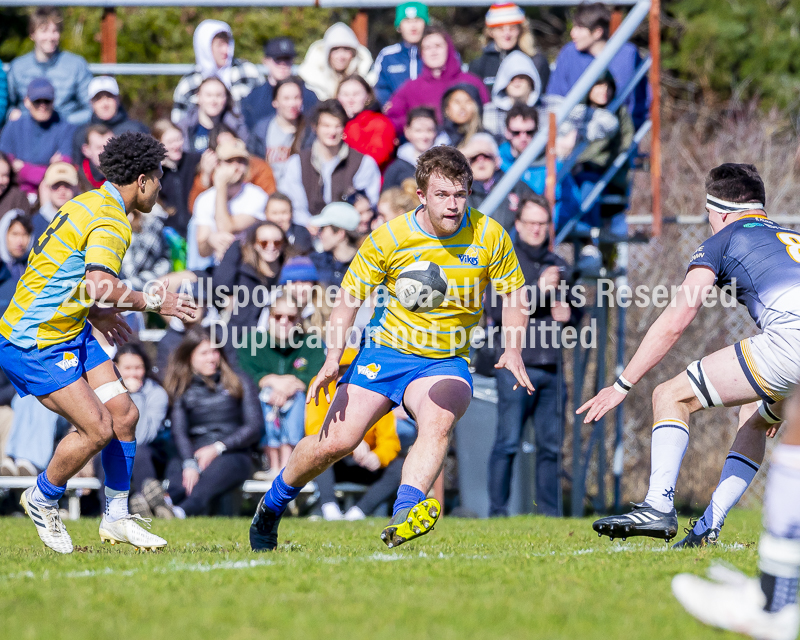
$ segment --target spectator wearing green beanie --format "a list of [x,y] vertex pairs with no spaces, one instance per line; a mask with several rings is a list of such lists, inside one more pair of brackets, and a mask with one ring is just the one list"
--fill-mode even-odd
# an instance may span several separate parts
[[383,105],[388,101],[390,97],[406,80],[416,79],[423,69],[418,47],[425,27],[429,22],[428,8],[423,2],[411,1],[400,4],[396,9],[395,26],[402,38],[401,42],[387,46],[379,52],[370,75],[375,81],[374,89],[377,100]]

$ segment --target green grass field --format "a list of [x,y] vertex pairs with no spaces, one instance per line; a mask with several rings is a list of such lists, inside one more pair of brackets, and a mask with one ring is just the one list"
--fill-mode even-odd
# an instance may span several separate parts
[[671,552],[663,542],[639,539],[612,543],[593,534],[589,520],[550,520],[533,516],[487,521],[444,518],[430,535],[389,552],[377,538],[384,521],[329,523],[287,518],[281,525],[281,545],[275,554],[252,554],[247,541],[247,519],[202,519],[154,523],[154,530],[171,541],[167,551],[156,554],[99,544],[95,518],[66,523],[77,549],[71,556],[59,556],[42,547],[30,521],[20,518],[0,518],[0,637],[7,639],[49,638],[121,640],[382,638],[485,639],[492,638],[599,639],[736,638],[696,624],[679,606],[668,589],[672,575],[682,571],[702,573],[713,559],[723,560],[754,574],[761,517],[757,512],[735,511],[725,525],[722,544],[713,549]]

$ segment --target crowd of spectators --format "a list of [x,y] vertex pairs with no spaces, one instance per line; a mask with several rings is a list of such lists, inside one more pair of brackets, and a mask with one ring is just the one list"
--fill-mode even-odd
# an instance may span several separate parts
[[[262,67],[234,55],[235,34],[229,24],[206,19],[194,30],[195,69],[176,84],[170,118],[144,124],[128,116],[116,78],[92,75],[84,58],[59,48],[64,19],[56,8],[38,8],[31,14],[29,32],[35,50],[12,61],[6,79],[7,104],[0,104],[0,304],[8,306],[32,246],[68,199],[104,184],[98,158],[108,140],[126,131],[150,131],[167,149],[159,203],[150,214],[132,216],[132,240],[120,273],[137,290],[158,279],[175,288],[190,283],[203,311],[191,327],[172,319],[154,351],[136,342],[115,351],[116,364],[141,413],[132,505],[140,513],[163,517],[209,513],[221,496],[256,472],[270,480],[284,464],[299,439],[320,429],[325,408],[305,409],[304,392],[324,359],[323,348],[308,339],[312,327],[323,328],[329,308],[321,287],[338,286],[362,242],[374,228],[418,206],[414,174],[418,157],[436,144],[454,145],[468,157],[475,179],[469,205],[478,206],[533,139],[547,111],[555,108],[609,39],[610,12],[603,4],[582,4],[575,11],[570,41],[552,64],[536,46],[523,9],[511,3],[492,5],[486,14],[481,54],[466,66],[446,29],[432,23],[426,4],[411,0],[395,8],[398,41],[373,55],[345,23],[334,23],[300,60],[293,40],[279,36],[264,43]],[[558,183],[553,214],[557,227],[580,211],[580,201],[632,138],[647,113],[646,85],[637,86],[615,113],[607,109],[617,90],[627,85],[639,61],[637,49],[627,44],[558,133],[559,161],[581,146],[577,165]],[[357,450],[318,481],[324,517],[357,519],[380,505],[397,485],[406,443],[397,434],[409,420],[401,411],[377,423]],[[30,475],[43,468],[65,424],[31,399],[7,397],[0,375],[0,446],[2,473]],[[520,218],[522,208],[540,205],[546,178],[544,158],[538,158],[494,215],[513,236],[530,221]],[[380,487],[343,515],[335,501],[334,481],[350,480]],[[129,313],[128,321],[135,330],[162,326],[159,318]],[[208,328],[224,322],[234,340],[219,348]],[[583,221],[596,227],[617,210],[588,212]],[[509,471],[501,471],[496,490],[499,514]],[[509,456],[515,431],[496,447],[495,457]],[[628,183],[622,170],[609,188],[624,196]],[[550,413],[556,400],[542,400],[539,412]]]

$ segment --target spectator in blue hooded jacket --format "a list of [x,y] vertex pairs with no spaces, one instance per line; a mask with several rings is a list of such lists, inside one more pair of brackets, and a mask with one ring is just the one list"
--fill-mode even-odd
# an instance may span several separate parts
[[399,4],[396,9],[395,27],[401,36],[401,42],[390,45],[382,49],[376,58],[370,75],[375,81],[374,90],[376,98],[381,105],[385,104],[393,93],[407,80],[416,79],[422,70],[422,62],[419,55],[419,46],[425,27],[429,22],[428,8],[423,2],[412,1]]
[[[572,42],[564,46],[559,54],[547,87],[547,94],[554,96],[565,96],[592,62],[604,49],[609,38],[610,10],[601,3],[583,3],[576,9],[570,34]],[[641,62],[638,49],[630,42],[624,44],[610,62],[608,68],[616,84],[617,88],[621,91],[627,86]],[[637,129],[646,120],[649,101],[647,80],[643,78],[629,95],[624,103]]]
[[59,9],[51,7],[39,7],[32,13],[29,23],[29,34],[34,43],[34,50],[11,61],[8,77],[8,96],[9,120],[16,120],[22,113],[22,109],[27,90],[32,80],[43,77],[49,81],[55,89],[55,109],[65,121],[74,124],[81,124],[88,121],[91,115],[91,109],[88,97],[88,86],[92,76],[86,60],[77,54],[61,50],[59,46],[63,27],[63,16]]

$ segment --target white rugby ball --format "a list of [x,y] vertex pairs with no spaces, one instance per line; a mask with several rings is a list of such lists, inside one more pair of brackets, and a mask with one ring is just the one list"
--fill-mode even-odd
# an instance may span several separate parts
[[429,311],[437,308],[442,304],[446,296],[448,284],[446,275],[443,270],[438,264],[427,261],[418,261],[402,269],[396,280],[395,289],[395,296],[403,307],[411,311]]

